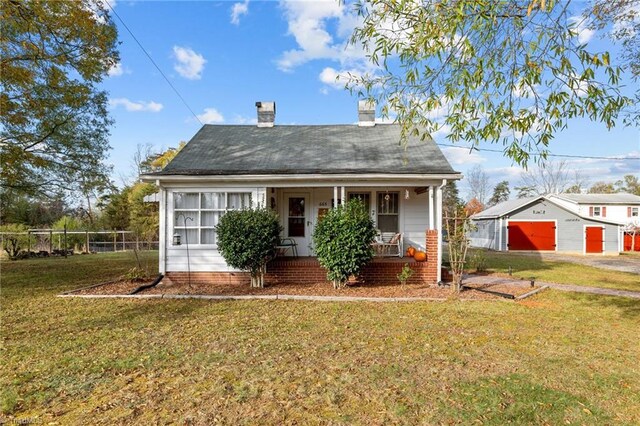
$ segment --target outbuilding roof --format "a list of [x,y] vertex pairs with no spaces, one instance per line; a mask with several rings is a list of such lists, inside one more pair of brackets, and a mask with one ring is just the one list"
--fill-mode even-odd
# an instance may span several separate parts
[[473,215],[472,214],[472,219],[487,219],[496,218],[500,217],[540,199],[544,198],[542,195],[537,197],[521,198],[510,200],[505,201]]
[[401,175],[406,174],[422,174],[449,175],[454,179],[459,178],[433,140],[429,139],[423,141],[411,137],[406,148],[400,145],[401,127],[395,124],[379,124],[371,127],[362,127],[355,125],[278,125],[266,128],[238,125],[205,125],[162,171],[148,175],[230,175],[309,174],[351,174],[374,173]]
[[620,225],[619,223],[611,220],[597,217],[586,217],[578,212],[564,206],[556,200],[554,200],[555,195],[540,195],[542,196],[527,198],[522,198],[503,202],[481,212],[475,214],[471,216],[471,219],[476,220],[486,220],[502,218],[509,215],[510,213],[542,200],[546,201],[576,216],[596,222]]
[[600,194],[563,194],[555,194],[550,196],[578,204],[598,204],[602,205],[613,204],[640,204],[640,196],[632,194],[626,193]]

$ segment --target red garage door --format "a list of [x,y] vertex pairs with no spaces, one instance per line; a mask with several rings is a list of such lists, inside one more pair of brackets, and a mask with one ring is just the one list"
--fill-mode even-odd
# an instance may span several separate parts
[[556,247],[555,235],[556,227],[555,222],[521,221],[510,221],[508,227],[508,250],[554,251]]
[[604,233],[604,229],[601,227],[596,227],[588,226],[585,230],[585,249],[586,253],[603,253]]
[[640,251],[640,233],[638,233],[634,235],[630,233],[625,233],[624,236],[624,251]]

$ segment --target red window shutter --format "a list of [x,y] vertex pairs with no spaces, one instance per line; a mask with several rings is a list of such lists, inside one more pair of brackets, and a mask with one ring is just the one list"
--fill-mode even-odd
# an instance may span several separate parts
[[606,217],[606,207],[603,206],[601,210],[602,210],[602,217]]
[[627,217],[631,217],[632,215],[632,207],[628,207],[627,210]]
[[589,209],[589,216],[593,217],[594,211],[592,210],[594,210],[592,206],[590,206]]

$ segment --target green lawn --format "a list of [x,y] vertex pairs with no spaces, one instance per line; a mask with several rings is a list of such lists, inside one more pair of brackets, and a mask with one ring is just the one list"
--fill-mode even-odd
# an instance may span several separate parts
[[[640,291],[640,277],[636,274],[611,270],[607,270],[573,263],[565,262],[544,260],[535,255],[492,251],[481,249],[470,249],[467,257],[469,272],[475,272],[474,257],[479,252],[486,260],[487,272],[506,274],[511,266],[513,277],[528,279],[533,276],[538,281],[567,284],[635,291]],[[640,263],[640,257],[633,254],[629,256],[636,256]]]
[[3,415],[59,424],[213,424],[388,424],[640,424],[640,303],[636,300],[546,291],[522,302],[370,303],[320,303],[289,301],[103,300],[55,298],[60,291],[113,278],[134,265],[132,254],[102,255],[1,263],[2,336],[0,379]]

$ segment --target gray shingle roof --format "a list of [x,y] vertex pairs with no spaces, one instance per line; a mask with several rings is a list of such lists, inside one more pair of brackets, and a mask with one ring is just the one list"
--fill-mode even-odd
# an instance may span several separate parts
[[158,175],[231,175],[254,174],[348,174],[371,173],[408,174],[456,174],[437,145],[430,139],[423,141],[411,139],[406,150],[400,146],[400,125],[384,124],[371,127],[360,127],[356,125],[277,125],[271,128],[259,128],[255,126],[221,125],[204,125],[181,151]]
[[602,194],[566,194],[561,194],[553,195],[550,197],[555,197],[579,204],[636,204],[640,203],[640,196],[632,194],[626,193]]
[[502,202],[483,211],[472,215],[472,219],[483,219],[494,218],[502,216],[512,211],[529,204],[534,201],[538,199],[543,198],[542,196],[537,196],[539,197],[523,198],[509,200]]

